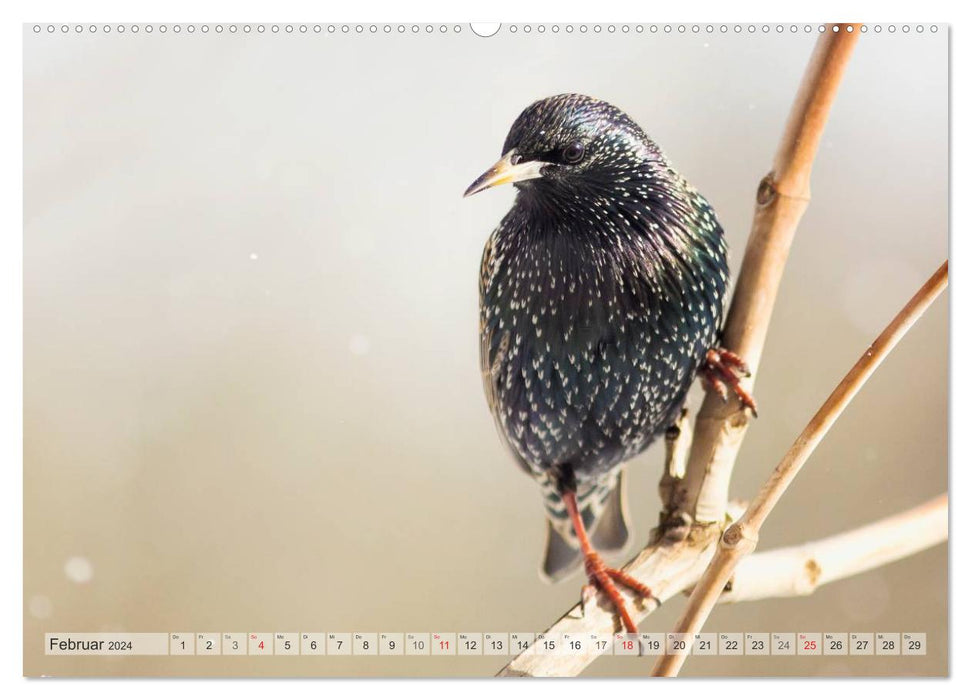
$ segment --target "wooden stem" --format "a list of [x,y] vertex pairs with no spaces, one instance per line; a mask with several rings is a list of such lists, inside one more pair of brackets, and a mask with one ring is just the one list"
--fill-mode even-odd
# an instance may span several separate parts
[[[810,199],[809,181],[814,158],[841,80],[859,33],[859,25],[829,25],[817,42],[792,108],[770,172],[759,185],[753,223],[724,329],[723,345],[746,359],[752,373],[741,385],[751,393],[766,337],[770,319],[795,231]],[[682,488],[681,517],[700,523],[723,522],[733,467],[749,423],[748,412],[734,399],[727,403],[710,393],[702,405],[695,427],[695,436]]]
[[[755,549],[761,527],[803,465],[856,394],[899,341],[948,284],[948,264],[946,260],[897,315],[855,364],[817,412],[775,469],[740,519],[727,528],[708,567],[693,591],[685,610],[673,631],[677,633],[694,634],[700,630],[731,577],[739,561]],[[654,675],[676,676],[686,657],[681,653],[662,655],[654,669]]]

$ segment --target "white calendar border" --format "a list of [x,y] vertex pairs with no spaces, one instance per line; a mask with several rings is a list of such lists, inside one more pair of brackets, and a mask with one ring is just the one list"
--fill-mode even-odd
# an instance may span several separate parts
[[[22,113],[22,57],[19,23],[44,18],[102,17],[155,22],[162,13],[171,17],[209,19],[231,11],[234,16],[265,20],[268,11],[279,17],[296,15],[313,19],[324,8],[307,0],[268,3],[242,0],[230,7],[212,0],[170,0],[162,8],[148,3],[130,4],[115,0],[90,0],[79,10],[77,2],[54,0],[4,9],[0,49],[4,94],[13,98],[3,114],[4,167],[2,192],[6,234],[0,238],[4,268],[0,323],[3,329],[0,419],[5,429],[0,432],[6,487],[2,489],[6,527],[2,545],[6,562],[22,561],[22,442],[22,387],[19,377],[22,345],[8,336],[22,336],[21,319],[22,246],[19,236],[10,234],[22,230],[22,163],[19,142]],[[629,2],[560,0],[555,8],[530,9],[520,0],[492,0],[459,11],[479,15],[473,19],[604,21],[620,15],[650,15],[651,21],[703,21],[722,18],[726,7],[715,0],[633,7]],[[405,7],[390,0],[375,0],[370,6],[358,3],[326,8],[327,19],[374,21],[412,17],[455,20],[456,5],[445,0],[416,0]],[[966,686],[970,671],[952,664],[955,659],[967,658],[971,636],[957,633],[967,629],[967,603],[952,595],[950,649],[952,672],[959,682],[929,686],[936,697],[957,696],[959,686]],[[64,697],[65,683],[23,682],[21,654],[5,653],[2,686],[5,697]],[[961,25],[961,39],[952,43],[953,76],[963,78],[965,86],[953,85],[952,123],[969,122],[967,78],[971,70],[968,24]],[[319,697],[322,688],[309,681],[271,681],[248,685],[245,681],[223,681],[232,684],[234,699],[247,700],[284,692],[290,697]],[[820,691],[862,691],[860,683],[852,680],[827,683],[825,687],[774,680],[758,681],[757,692],[801,700],[816,697]],[[459,693],[468,698],[493,697],[493,684],[452,681],[409,682],[406,692],[432,698]],[[22,576],[0,576],[4,605],[3,629],[22,631],[13,641],[23,639]],[[785,21],[803,21],[808,11],[761,0],[731,7],[734,15]],[[855,19],[854,14],[865,18],[878,7],[870,3],[830,0],[814,0],[811,18]],[[67,690],[75,698],[128,698],[133,690],[129,683],[114,681],[71,683]],[[140,683],[140,697],[171,699],[173,693],[199,695],[214,692],[213,681],[186,681],[177,685]],[[951,192],[968,192],[968,138],[954,131]],[[953,230],[964,234],[951,237],[951,255],[963,260],[958,251],[971,227],[966,205],[952,198]],[[922,682],[881,682],[883,697],[893,700],[924,692]],[[951,426],[969,424],[968,391],[953,391]],[[950,430],[952,464],[969,464],[967,432]],[[951,329],[952,357],[966,358],[971,350],[966,322]],[[951,3],[925,0],[916,6],[922,16],[949,22]],[[968,559],[951,557],[952,591],[968,590]],[[915,4],[887,0],[878,6],[882,17],[911,17]],[[592,686],[588,683],[557,685],[557,698],[588,697]],[[531,684],[504,683],[503,696],[535,698],[536,688]],[[711,684],[680,684],[677,691],[680,697],[712,696]],[[954,361],[951,368],[952,387],[969,389],[967,365]],[[951,308],[967,309],[965,285],[961,283],[950,290]],[[610,691],[646,693],[643,686],[627,680],[611,682]],[[964,470],[951,470],[951,487],[966,492]],[[331,681],[327,689],[360,692],[354,681]],[[731,689],[744,694],[756,681],[750,681]],[[960,521],[961,515],[952,513],[952,524]]]

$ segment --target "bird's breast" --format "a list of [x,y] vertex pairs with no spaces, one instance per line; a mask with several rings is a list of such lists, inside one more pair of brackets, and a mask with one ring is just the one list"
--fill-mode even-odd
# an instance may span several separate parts
[[526,462],[542,469],[569,462],[581,476],[598,474],[643,449],[658,431],[664,429],[675,404],[679,407],[702,356],[713,340],[720,307],[715,289],[705,290],[688,274],[664,280],[651,266],[651,257],[638,251],[606,248],[591,239],[531,237],[527,231],[498,231],[492,243],[492,259],[484,262],[482,294],[482,358],[493,386],[493,412],[511,444]]

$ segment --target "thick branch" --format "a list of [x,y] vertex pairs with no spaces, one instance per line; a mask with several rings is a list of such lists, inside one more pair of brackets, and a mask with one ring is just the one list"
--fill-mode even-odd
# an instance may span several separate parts
[[[738,521],[732,524],[721,538],[714,557],[692,593],[687,606],[673,632],[693,634],[700,630],[732,575],[739,561],[754,550],[762,525],[806,461],[853,398],[894,347],[946,286],[948,277],[948,265],[946,261],[904,307],[860,358],[813,417]],[[678,653],[663,655],[654,668],[655,675],[677,675],[686,657]]]
[[[759,185],[754,219],[723,334],[723,345],[745,358],[753,374],[742,385],[751,392],[784,268],[795,231],[810,198],[809,181],[812,164],[844,71],[859,33],[858,25],[831,25],[819,39],[804,76],[770,172]],[[687,516],[700,523],[722,522],[729,495],[729,484],[736,457],[749,422],[745,409],[734,399],[727,404],[711,393],[705,400],[699,413],[695,429],[695,439],[683,484],[680,508]]]

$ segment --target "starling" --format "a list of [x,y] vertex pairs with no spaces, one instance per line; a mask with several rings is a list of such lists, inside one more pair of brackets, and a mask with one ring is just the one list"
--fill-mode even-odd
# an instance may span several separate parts
[[536,101],[518,116],[505,139],[501,159],[466,190],[467,196],[500,184],[513,183],[518,191],[514,204],[485,244],[480,273],[480,361],[486,397],[500,434],[519,465],[541,485],[547,517],[547,542],[542,572],[551,581],[567,575],[583,561],[589,582],[609,595],[627,631],[637,630],[615,586],[616,582],[648,598],[651,589],[622,571],[607,567],[598,552],[623,549],[629,537],[622,467],[674,423],[697,372],[726,400],[729,386],[753,412],[756,404],[738,384],[738,375],[748,372],[741,358],[717,346],[728,281],[725,235],[709,203],[672,167],[660,149],[626,113],[603,101],[577,94],[563,94]]

